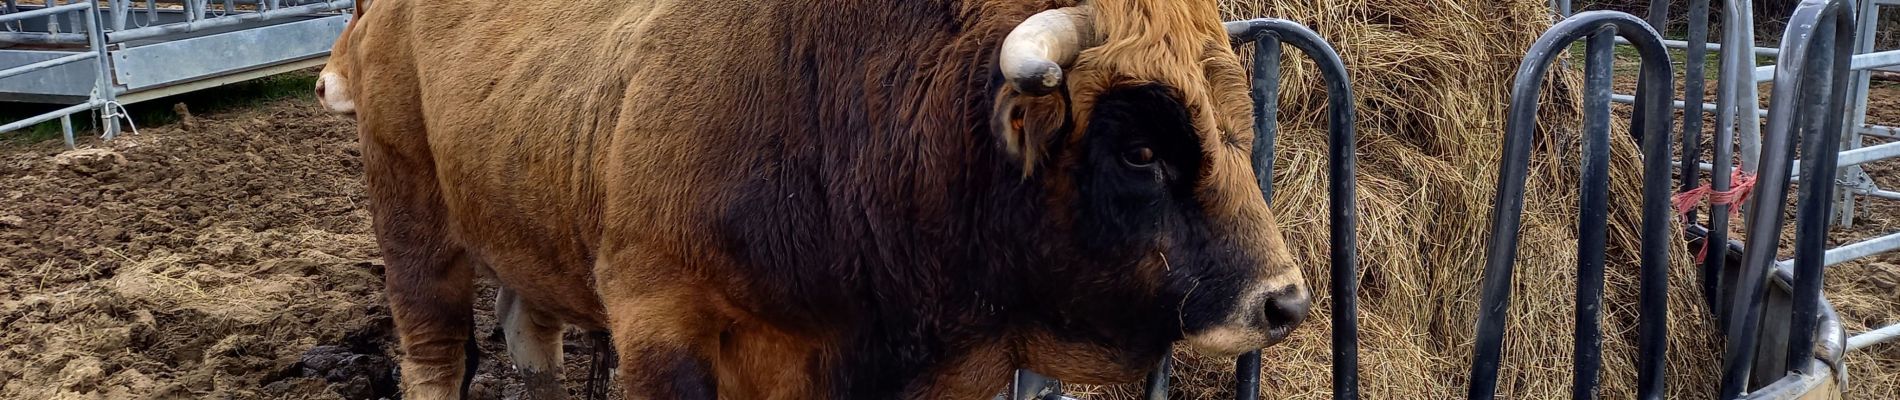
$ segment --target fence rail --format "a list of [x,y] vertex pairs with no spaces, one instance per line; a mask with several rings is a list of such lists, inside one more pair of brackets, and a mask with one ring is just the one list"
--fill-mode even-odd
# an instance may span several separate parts
[[[108,56],[105,34],[99,9],[94,2],[88,2],[54,6],[28,11],[0,14],[0,24],[23,21],[40,17],[56,19],[63,15],[70,16],[76,14],[84,21],[88,51],[7,69],[0,71],[0,79],[19,76],[64,65],[87,61],[93,61],[97,73],[91,98],[83,103],[26,118],[16,122],[0,125],[0,133],[10,132],[55,119],[61,119],[62,137],[67,147],[73,147],[75,143],[70,115],[90,109],[99,109],[102,126],[109,137],[117,133],[117,116],[111,112],[110,106],[116,104],[107,61]],[[15,9],[15,5],[9,4],[6,8]]]
[[[60,118],[66,144],[73,146],[70,115],[90,110],[98,111],[101,134],[109,139],[117,135],[122,101],[130,102],[216,85],[222,79],[259,76],[309,64],[310,59],[325,55],[334,33],[340,31],[346,15],[318,16],[357,5],[357,0],[224,0],[217,11],[208,0],[145,0],[142,21],[135,20],[137,0],[103,0],[60,5],[55,0],[42,7],[22,9],[11,1],[0,7],[0,43],[54,46],[45,50],[0,50],[0,61],[15,64],[0,66],[1,100],[76,104],[0,126],[0,134]],[[87,84],[74,76],[82,72],[98,74]],[[158,9],[160,3],[184,4],[183,9]],[[245,43],[268,42],[273,45],[260,48]],[[206,52],[216,52],[223,57],[202,57]],[[239,10],[237,4],[246,4],[253,9]],[[87,63],[84,69],[74,63]]]
[[1642,59],[1631,132],[1639,138],[1644,156],[1638,344],[1637,387],[1640,398],[1659,399],[1662,395],[1666,333],[1668,249],[1675,237],[1670,231],[1669,201],[1671,181],[1670,144],[1672,81],[1671,62],[1658,34],[1645,21],[1621,12],[1589,11],[1562,20],[1544,33],[1529,50],[1513,83],[1498,179],[1491,240],[1486,245],[1486,258],[1469,392],[1469,399],[1495,398],[1512,270],[1515,261],[1539,96],[1545,75],[1567,46],[1588,37],[1585,87],[1578,274],[1573,398],[1596,398],[1600,361],[1601,331],[1598,325],[1603,281],[1607,226],[1610,127],[1609,110],[1614,36],[1621,36],[1636,44]]

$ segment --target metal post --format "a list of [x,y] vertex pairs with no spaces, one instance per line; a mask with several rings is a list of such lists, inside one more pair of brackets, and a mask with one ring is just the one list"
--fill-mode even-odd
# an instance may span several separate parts
[[67,148],[70,149],[76,148],[76,144],[70,114],[65,114],[60,117],[60,121],[63,141]]
[[[1299,49],[1317,64],[1326,85],[1328,96],[1328,159],[1330,237],[1332,250],[1330,255],[1331,293],[1334,309],[1332,315],[1332,371],[1334,399],[1349,400],[1358,398],[1357,258],[1356,157],[1355,111],[1349,77],[1343,61],[1335,49],[1309,28],[1290,21],[1264,18],[1226,23],[1226,30],[1239,44],[1249,40],[1265,41],[1276,38]],[[1241,375],[1252,375],[1235,381],[1241,395],[1257,395],[1258,352],[1253,352],[1235,361]],[[1263,196],[1270,196],[1271,154],[1262,157],[1261,148],[1256,148],[1254,162],[1266,164],[1255,166],[1256,179],[1263,183]],[[1271,46],[1256,54],[1256,81],[1278,69],[1278,59],[1266,60],[1258,57],[1278,54],[1277,46]],[[1277,97],[1277,83],[1256,87],[1252,95],[1257,100]],[[1256,115],[1256,125],[1272,124],[1275,111]],[[1269,141],[1263,144],[1270,151],[1273,144]],[[1270,102],[1256,102],[1256,108]]]
[[111,70],[111,64],[105,30],[99,28],[103,25],[103,16],[96,4],[91,2],[82,16],[86,21],[89,32],[88,38],[91,49],[99,55],[95,57],[96,77],[94,99],[103,100],[99,113],[103,137],[109,140],[117,136],[119,129],[117,115],[113,107],[117,106],[115,88]]
[[[1735,154],[1736,117],[1743,112],[1754,118],[1767,111],[1760,109],[1752,78],[1745,85],[1737,84],[1736,75],[1742,70],[1752,71],[1753,51],[1728,51],[1732,49],[1752,48],[1754,44],[1752,37],[1745,41],[1736,38],[1734,22],[1752,18],[1733,15],[1736,0],[1725,0],[1724,30],[1722,40],[1724,47],[1718,54],[1717,100],[1716,127],[1713,132],[1710,183],[1711,189],[1717,191],[1731,191]],[[1730,282],[1737,278],[1730,275],[1726,257],[1710,256],[1704,259],[1706,273],[1714,275],[1705,280],[1704,293],[1707,303],[1717,312],[1730,309],[1728,289],[1735,286]],[[1727,242],[1735,205],[1711,202],[1709,230],[1703,246],[1719,249]],[[1742,171],[1753,173],[1759,145],[1759,136],[1744,133],[1742,144]],[[1685,118],[1685,126],[1692,122],[1699,126],[1703,119],[1698,117]],[[1738,97],[1748,96],[1747,106],[1743,107]],[[1744,25],[1744,30],[1752,30],[1752,25]],[[1749,0],[1738,0],[1745,4]]]
[[[5,0],[0,3],[0,14],[9,14],[19,12],[17,4],[17,0]],[[22,21],[8,21],[10,22],[0,23],[0,29],[4,29],[15,30],[20,29]]]
[[1575,361],[1572,392],[1574,399],[1596,399],[1601,362],[1601,343],[1600,312],[1604,282],[1604,252],[1607,236],[1609,138],[1610,122],[1610,99],[1613,75],[1615,27],[1605,26],[1591,36],[1586,47],[1586,76],[1583,129],[1585,133],[1583,140],[1579,209],[1578,273],[1573,356]]
[[110,10],[112,17],[112,22],[111,26],[114,31],[124,30],[129,16],[131,4],[131,0],[110,0]]
[[[1280,36],[1272,31],[1261,31],[1254,40],[1255,50],[1253,68],[1251,97],[1254,102],[1255,122],[1255,146],[1252,154],[1257,182],[1262,192],[1263,200],[1270,205],[1273,193],[1272,176],[1274,168],[1273,160],[1277,135],[1277,116],[1280,76],[1283,49]],[[1235,361],[1236,375],[1235,390],[1237,400],[1255,400],[1259,398],[1259,376],[1261,365],[1261,353],[1256,350],[1242,355]]]
[[[1707,46],[1685,46],[1684,94],[1683,101],[1684,118],[1681,128],[1683,166],[1679,173],[1682,178],[1679,191],[1691,191],[1700,181],[1700,171],[1691,160],[1699,160],[1702,154],[1699,141],[1703,127],[1702,109],[1704,105],[1705,79],[1704,65],[1706,61]],[[1708,0],[1690,0],[1688,11],[1688,31],[1685,42],[1698,44],[1707,43],[1708,13]],[[1686,214],[1686,220],[1691,223],[1698,219],[1692,210]],[[1727,218],[1728,214],[1717,214],[1712,211],[1711,219]],[[1725,146],[1724,142],[1717,141],[1711,147]],[[1724,241],[1705,241],[1705,243],[1724,243]]]
[[[59,13],[47,15],[47,31],[50,33],[57,34],[62,32]],[[58,4],[57,0],[46,0],[46,7],[38,11],[43,11],[47,9],[55,8]]]
[[[1802,170],[1808,177],[1835,177],[1841,141],[1833,139],[1845,128],[1842,113],[1849,99],[1848,82],[1850,75],[1848,68],[1853,51],[1849,42],[1855,40],[1854,18],[1841,3],[1853,4],[1852,0],[1834,0],[1827,2],[1830,6],[1812,11],[1820,14],[1816,34],[1808,35],[1814,44],[1802,61],[1811,65],[1809,75],[1797,79],[1813,78],[1818,82],[1803,82],[1795,89],[1807,102],[1801,105],[1804,114],[1811,113],[1801,126],[1803,138],[1812,137],[1820,140],[1804,140]],[[1803,185],[1797,211],[1795,259],[1792,298],[1793,305],[1789,331],[1788,362],[1793,363],[1790,373],[1812,374],[1810,359],[1814,351],[1817,319],[1822,298],[1827,233],[1831,217],[1832,199],[1838,193],[1832,180],[1816,179]],[[1808,21],[1804,12],[1797,10],[1794,21]],[[1784,36],[1783,42],[1802,40],[1797,36]],[[1822,0],[1808,0],[1807,4],[1815,4]],[[1792,28],[1789,33],[1800,34]]]
[[1752,110],[1759,109],[1759,90],[1752,80],[1756,62],[1752,51],[1737,51],[1733,49],[1751,49],[1755,44],[1752,5],[1750,0],[1725,0],[1722,47],[1718,93],[1718,106],[1722,111],[1717,114],[1717,131],[1740,136],[1741,148],[1742,170],[1751,173],[1757,170],[1757,164],[1760,157],[1760,120]]
[[1168,400],[1169,377],[1171,374],[1171,355],[1165,356],[1155,370],[1150,373],[1143,397],[1144,400]]
[[1667,31],[1668,15],[1670,8],[1670,0],[1651,0],[1648,6],[1648,14],[1646,21],[1656,30],[1660,32]]
[[[1851,77],[1848,113],[1845,117],[1849,120],[1841,133],[1842,149],[1851,151],[1864,145],[1858,128],[1866,125],[1867,99],[1871,74],[1865,70],[1849,71]],[[1872,0],[1863,0],[1856,4],[1856,21],[1860,22],[1856,28],[1852,54],[1858,55],[1872,52],[1879,18],[1879,4]],[[1840,226],[1851,229],[1856,212],[1855,192],[1843,188],[1837,195],[1837,209]],[[1850,166],[1836,178],[1845,180],[1864,174],[1864,170],[1859,166]]]

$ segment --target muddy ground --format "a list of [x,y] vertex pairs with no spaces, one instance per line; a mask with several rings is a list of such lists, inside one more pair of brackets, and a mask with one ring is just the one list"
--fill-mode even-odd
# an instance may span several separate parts
[[[0,398],[96,398],[371,399],[395,396],[391,323],[380,295],[382,267],[369,233],[352,120],[323,113],[308,99],[293,97],[153,128],[109,142],[87,141],[75,152],[55,142],[0,144],[0,328]],[[1900,253],[1832,268],[1827,288],[1852,333],[1900,321]],[[481,303],[478,334],[485,357],[474,393],[477,398],[514,398],[522,389],[510,370],[489,309],[492,292]],[[1900,345],[1888,344],[1850,355],[1851,387],[1900,388]],[[1900,231],[1900,202],[1872,201],[1855,227],[1835,233],[1840,241]],[[569,389],[579,394],[590,342],[570,332],[567,372]],[[1887,84],[1878,89],[1887,96],[1872,107],[1876,121],[1900,125],[1900,85]],[[1900,162],[1871,165],[1884,188],[1900,188]],[[1895,398],[1900,394],[1859,392],[1859,398]]]
[[[0,147],[0,328],[0,399],[96,398],[375,399],[395,394],[391,323],[381,297],[381,266],[368,228],[353,121],[319,111],[310,100],[297,98],[129,134],[110,142],[89,141],[73,152],[54,142]],[[479,330],[486,359],[475,388],[481,398],[501,398],[519,392],[485,303]],[[569,350],[574,377],[584,376],[589,342],[575,337]]]

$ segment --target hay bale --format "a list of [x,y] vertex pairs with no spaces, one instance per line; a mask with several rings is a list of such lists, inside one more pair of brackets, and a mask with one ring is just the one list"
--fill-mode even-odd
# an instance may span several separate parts
[[[1336,46],[1349,67],[1358,104],[1361,283],[1361,388],[1366,399],[1458,398],[1466,391],[1482,268],[1510,82],[1524,52],[1552,20],[1543,0],[1374,2],[1369,0],[1223,0],[1226,18],[1279,17],[1307,24]],[[1533,160],[1499,390],[1505,398],[1563,398],[1570,391],[1575,279],[1580,79],[1574,62],[1547,81]],[[1601,398],[1634,398],[1640,173],[1636,145],[1618,130],[1613,147],[1608,273],[1603,311],[1604,344]],[[1268,398],[1324,398],[1329,396],[1328,222],[1325,213],[1281,213],[1283,226],[1318,298],[1315,315],[1285,343],[1266,350],[1262,384]],[[1322,209],[1326,203],[1325,94],[1316,68],[1290,48],[1280,112],[1281,134],[1277,151],[1275,211]],[[1686,250],[1677,246],[1671,276],[1668,398],[1692,398],[1712,393],[1720,351]],[[1174,398],[1230,397],[1232,360],[1212,360],[1178,351]],[[1133,398],[1137,387],[1102,388],[1108,398]]]

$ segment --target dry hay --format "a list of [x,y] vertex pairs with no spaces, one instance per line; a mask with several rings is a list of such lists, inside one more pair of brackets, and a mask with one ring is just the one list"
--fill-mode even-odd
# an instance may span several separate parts
[[[1357,100],[1361,279],[1361,388],[1365,398],[1461,398],[1466,390],[1481,275],[1509,85],[1524,52],[1552,20],[1541,0],[1372,2],[1364,0],[1316,0],[1302,1],[1226,0],[1226,18],[1279,17],[1309,25],[1337,47],[1349,68]],[[1567,398],[1571,384],[1576,238],[1580,80],[1573,65],[1547,81],[1531,172],[1499,388],[1504,398]],[[1326,213],[1288,213],[1284,210],[1317,210],[1327,207],[1325,97],[1316,66],[1289,49],[1283,90],[1273,204],[1319,300],[1309,322],[1286,342],[1266,350],[1261,390],[1272,398],[1324,398],[1330,395],[1328,257],[1330,252]],[[1619,129],[1613,147],[1608,274],[1602,315],[1604,331],[1602,398],[1634,398],[1637,251],[1641,176],[1635,145]],[[1671,275],[1668,398],[1698,397],[1711,391],[1720,352],[1686,250],[1677,245]],[[1231,362],[1178,352],[1174,398],[1219,398],[1231,396]],[[1106,391],[1128,397],[1133,387],[1116,387]]]

